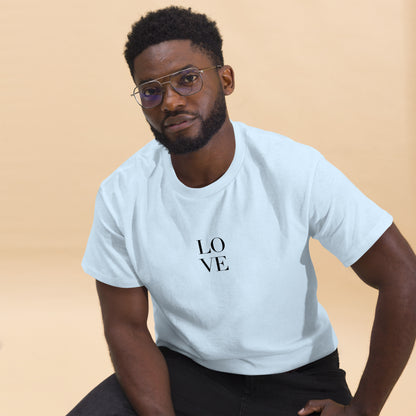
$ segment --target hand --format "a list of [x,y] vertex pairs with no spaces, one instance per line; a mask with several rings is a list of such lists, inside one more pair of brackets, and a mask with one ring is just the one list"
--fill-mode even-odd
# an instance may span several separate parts
[[345,406],[337,403],[329,399],[324,400],[312,400],[308,401],[304,408],[299,411],[298,414],[300,416],[304,416],[312,414],[318,413],[322,416],[360,416],[360,414],[350,406]]

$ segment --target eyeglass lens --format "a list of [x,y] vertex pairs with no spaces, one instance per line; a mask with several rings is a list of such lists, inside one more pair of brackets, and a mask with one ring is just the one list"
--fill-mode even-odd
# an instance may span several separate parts
[[162,102],[164,90],[164,84],[169,83],[174,90],[179,94],[183,96],[188,96],[196,93],[200,91],[202,87],[202,78],[199,70],[194,68],[190,68],[171,75],[168,81],[162,83],[158,81],[154,81],[143,84],[139,88],[134,94],[137,101],[139,94],[141,105],[145,108],[151,108],[156,106]]

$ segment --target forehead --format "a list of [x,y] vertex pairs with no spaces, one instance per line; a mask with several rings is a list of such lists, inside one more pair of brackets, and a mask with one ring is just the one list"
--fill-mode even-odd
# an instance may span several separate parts
[[134,80],[137,85],[144,82],[154,79],[159,78],[182,69],[188,66],[194,66],[198,68],[203,68],[212,65],[212,62],[207,54],[200,49],[192,45],[191,40],[170,40],[151,46],[147,48],[134,59]]

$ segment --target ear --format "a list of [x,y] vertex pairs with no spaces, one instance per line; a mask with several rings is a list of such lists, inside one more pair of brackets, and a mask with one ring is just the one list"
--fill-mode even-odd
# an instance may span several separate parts
[[231,66],[227,65],[225,65],[219,69],[219,75],[222,83],[224,94],[225,95],[230,95],[234,91],[235,85],[234,72]]

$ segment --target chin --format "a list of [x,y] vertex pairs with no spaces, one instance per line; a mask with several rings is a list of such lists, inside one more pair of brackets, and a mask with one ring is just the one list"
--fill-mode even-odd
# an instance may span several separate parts
[[195,136],[189,136],[182,134],[175,137],[175,139],[170,139],[166,136],[160,132],[156,132],[152,129],[156,140],[168,150],[170,154],[186,154],[197,151],[202,148],[211,140],[212,136],[205,136],[202,134]]

